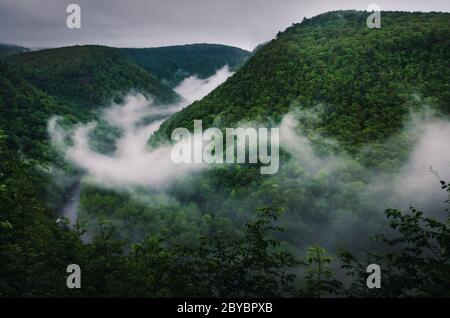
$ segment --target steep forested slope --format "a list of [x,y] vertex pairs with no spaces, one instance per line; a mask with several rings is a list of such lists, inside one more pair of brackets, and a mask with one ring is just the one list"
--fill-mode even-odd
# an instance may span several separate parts
[[216,70],[228,64],[232,70],[236,70],[249,56],[250,52],[235,47],[213,44],[195,44],[191,45],[185,45],[164,47],[135,49],[130,48],[122,49],[129,58],[165,83],[172,87],[176,85],[185,78],[195,74],[202,78],[206,78],[214,74]]
[[7,61],[14,70],[22,77],[43,91],[57,98],[62,102],[92,109],[122,95],[134,89],[153,97],[160,103],[174,102],[178,97],[172,90],[161,83],[148,72],[131,62],[127,58],[120,50],[112,48],[99,46],[74,46],[62,48],[45,50],[12,56]]
[[450,13],[418,13],[382,12],[382,29],[370,29],[366,27],[367,12],[341,11],[323,14],[294,25],[278,35],[276,39],[260,48],[250,60],[232,77],[208,96],[173,116],[161,128],[160,133],[168,137],[175,127],[191,127],[194,119],[203,119],[205,125],[211,125],[215,119],[221,125],[233,125],[242,120],[271,118],[278,121],[291,108],[313,109],[320,104],[322,110],[317,129],[325,136],[330,135],[337,137],[346,148],[350,149],[369,141],[381,140],[399,129],[409,104],[417,97],[450,112]]
[[[257,169],[238,165],[184,178],[167,190],[178,202],[167,207],[151,199],[151,206],[133,199],[131,194],[88,188],[81,200],[90,213],[125,221],[112,223],[147,236],[141,242],[130,245],[118,240],[107,222],[102,223],[90,242],[85,244],[80,240],[81,228],[72,229],[49,208],[40,192],[49,182],[32,161],[24,160],[17,148],[30,155],[46,153],[38,142],[45,138],[45,121],[53,113],[73,114],[79,119],[84,112],[73,107],[102,101],[88,94],[99,92],[104,99],[120,85],[130,89],[144,71],[123,60],[113,49],[94,47],[78,47],[22,55],[11,60],[12,68],[0,67],[0,296],[93,296],[184,297],[293,296],[316,297],[331,295],[406,297],[417,296],[448,297],[449,231],[448,218],[442,223],[424,217],[423,213],[414,210],[408,216],[394,210],[387,211],[392,227],[400,232],[395,242],[386,241],[395,251],[394,255],[376,257],[375,263],[383,265],[383,289],[366,289],[366,260],[360,262],[349,254],[344,254],[343,263],[354,275],[354,285],[348,291],[335,279],[328,265],[332,261],[321,247],[303,248],[325,236],[340,243],[350,239],[353,245],[362,242],[376,219],[367,217],[381,211],[365,185],[371,173],[358,165],[339,163],[338,168],[314,170],[298,161],[283,167],[278,175],[271,177],[260,176]],[[240,120],[270,117],[278,120],[290,108],[321,109],[320,118],[316,130],[337,136],[345,146],[383,138],[399,128],[412,99],[428,102],[443,109],[448,107],[448,14],[421,14],[383,13],[383,30],[365,30],[366,13],[338,12],[319,16],[289,29],[275,40],[259,49],[248,65],[209,96],[173,117],[161,131],[168,134],[174,126],[190,126],[193,119],[202,118],[207,125],[219,118],[222,125],[233,125]],[[81,265],[83,289],[66,288],[67,264]],[[286,248],[299,247],[307,256],[304,262],[298,263]],[[286,229],[286,234],[273,233],[272,220]],[[13,73],[16,69],[46,94]],[[432,246],[432,253],[421,254],[425,246]],[[300,265],[303,275],[291,275]],[[193,240],[199,244],[192,246],[181,244]],[[129,68],[136,70],[133,76],[124,71]],[[447,191],[450,185],[441,180],[442,187]],[[258,215],[254,215],[255,207],[263,207]],[[228,234],[224,226],[237,230]],[[350,228],[357,229],[354,237]],[[381,155],[372,153],[377,160]]]
[[[7,145],[9,149],[19,150],[29,157],[36,159],[42,159],[47,156],[47,149],[44,145],[47,138],[46,125],[50,116],[54,114],[76,114],[77,110],[56,101],[50,96],[37,89],[24,80],[19,77],[9,68],[0,62],[0,129],[7,133]],[[84,114],[78,112],[78,119],[82,119]]]

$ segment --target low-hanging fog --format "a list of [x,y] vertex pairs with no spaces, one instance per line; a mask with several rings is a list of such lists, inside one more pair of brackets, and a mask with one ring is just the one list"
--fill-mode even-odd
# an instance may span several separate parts
[[[370,168],[359,167],[374,177],[368,183],[375,192],[381,192],[386,191],[396,198],[398,202],[402,202],[402,208],[414,205],[418,208],[426,209],[429,199],[445,199],[446,193],[438,191],[439,179],[450,180],[450,148],[447,141],[450,137],[450,122],[433,115],[427,115],[419,121],[413,114],[406,124],[402,134],[413,137],[415,143],[407,161],[393,172],[383,173],[383,171],[370,171]],[[292,114],[287,114],[280,125],[280,135],[281,147],[286,150],[292,155],[291,162],[301,162],[304,168],[311,174],[315,174],[322,169],[337,169],[344,164],[351,165],[360,165],[355,161],[344,155],[318,156],[314,154],[313,147],[308,139],[300,135],[296,130],[299,124]],[[327,143],[335,143],[331,139]],[[368,144],[367,148],[372,147]],[[386,144],[390,143],[389,139]]]
[[[342,247],[359,249],[367,247],[369,237],[377,232],[386,230],[387,220],[383,212],[390,207],[406,211],[411,206],[435,217],[443,218],[444,202],[448,197],[446,192],[440,189],[439,178],[450,181],[450,149],[447,142],[450,137],[450,122],[433,115],[420,116],[420,121],[414,113],[407,122],[403,131],[398,134],[411,139],[413,147],[404,163],[392,170],[384,171],[382,167],[370,168],[365,167],[352,157],[344,154],[316,155],[312,143],[305,137],[297,134],[299,123],[292,114],[288,114],[281,123],[280,138],[282,148],[290,153],[291,157],[281,165],[280,172],[276,177],[279,185],[287,190],[283,193],[287,201],[295,204],[288,206],[287,220],[284,226],[290,227],[285,236],[290,236],[297,246],[319,244],[333,251]],[[381,147],[395,150],[397,140],[387,140]],[[312,220],[307,226],[294,220]],[[336,145],[335,141],[327,139],[327,143]],[[293,191],[295,199],[291,199],[289,191]],[[363,153],[374,146],[368,145]],[[377,155],[380,161],[385,159]]]
[[[407,119],[403,130],[390,139],[378,144],[370,144],[361,150],[360,157],[369,156],[382,163],[391,160],[383,157],[383,153],[393,153],[393,157],[400,156],[398,149],[405,142],[409,142],[411,146],[406,157],[384,170],[383,164],[367,167],[358,160],[342,151],[334,151],[318,154],[310,134],[306,137],[302,135],[302,116],[317,121],[317,114],[312,111],[298,111],[287,114],[280,124],[280,147],[290,156],[282,156],[278,173],[272,176],[259,176],[261,182],[229,192],[215,193],[210,186],[207,202],[197,208],[205,213],[211,213],[210,206],[216,215],[229,218],[240,224],[249,219],[256,209],[281,199],[286,212],[280,221],[286,231],[282,236],[292,246],[299,251],[312,244],[319,244],[334,252],[340,247],[359,249],[366,247],[369,237],[379,231],[387,222],[383,212],[388,208],[408,209],[411,205],[439,218],[447,194],[440,190],[438,175],[445,180],[450,180],[450,149],[447,144],[450,137],[450,121],[427,110],[412,115]],[[127,96],[121,105],[113,104],[103,112],[102,119],[112,126],[121,129],[122,135],[116,140],[114,152],[105,154],[92,147],[91,132],[98,123],[81,124],[68,131],[59,126],[57,118],[49,120],[49,131],[54,143],[65,155],[66,159],[85,171],[84,182],[94,181],[97,185],[122,191],[142,187],[165,196],[172,196],[176,202],[177,194],[169,188],[174,182],[177,193],[200,193],[206,177],[201,173],[191,174],[205,167],[201,165],[175,165],[170,158],[171,146],[164,146],[149,150],[147,143],[149,138],[165,119],[195,100],[201,98],[231,75],[228,67],[224,67],[211,77],[203,80],[193,76],[184,80],[175,90],[185,99],[180,104],[162,107],[154,105],[152,101],[139,94]],[[314,136],[322,143],[339,150],[339,143],[333,139]],[[144,233],[141,229],[124,235],[139,239]],[[187,204],[191,206],[197,204],[195,194]],[[72,145],[65,142],[69,135],[72,139]]]
[[191,103],[197,100],[199,100],[205,96],[223,82],[229,77],[233,74],[229,69],[228,65],[226,65],[220,69],[212,76],[206,79],[201,79],[194,75],[189,77],[185,79],[174,89],[178,94],[182,96]]
[[[200,169],[202,165],[178,165],[173,163],[170,157],[172,147],[166,146],[150,150],[147,143],[150,137],[169,116],[185,107],[191,102],[202,98],[233,74],[227,64],[208,79],[200,79],[194,75],[183,80],[174,90],[184,99],[175,105],[155,105],[152,100],[147,98],[140,94],[127,95],[123,104],[113,104],[103,111],[102,118],[112,127],[119,128],[122,133],[120,138],[115,141],[116,151],[112,154],[104,154],[94,149],[91,145],[90,134],[97,126],[96,122],[78,125],[73,131],[66,131],[57,124],[58,117],[53,117],[49,122],[48,127],[53,143],[65,152],[66,159],[86,171],[87,177],[96,182],[109,187],[116,187],[141,186],[159,189],[175,177]],[[72,139],[73,145],[66,145],[64,141],[69,134]]]

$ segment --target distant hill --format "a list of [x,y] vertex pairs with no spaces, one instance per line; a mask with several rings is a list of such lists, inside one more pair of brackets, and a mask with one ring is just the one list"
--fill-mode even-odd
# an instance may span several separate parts
[[314,128],[324,136],[335,136],[346,149],[354,149],[367,142],[381,140],[391,135],[402,127],[404,117],[412,104],[427,103],[450,113],[450,13],[425,13],[383,12],[382,29],[370,29],[366,26],[367,12],[347,11],[338,11],[320,15],[297,24],[278,34],[277,38],[259,48],[238,72],[206,97],[174,115],[161,126],[158,136],[169,136],[175,127],[192,127],[194,119],[203,119],[204,125],[212,125],[216,119],[226,127],[243,120],[272,118],[277,123],[290,109],[320,111],[319,119]]
[[250,52],[241,49],[236,47],[214,44],[195,44],[191,45],[184,45],[163,47],[151,48],[140,48],[136,49],[130,48],[121,49],[130,59],[151,73],[164,83],[171,87],[175,86],[185,78],[195,74],[202,78],[206,78],[214,74],[215,71],[228,64],[232,70],[236,70],[249,57]]
[[67,103],[87,108],[93,108],[119,98],[123,95],[134,89],[154,98],[159,103],[168,103],[176,101],[179,97],[178,95],[142,68],[130,61],[121,50],[109,47],[88,45],[90,46],[76,46],[53,49],[49,49],[12,56],[8,57],[6,61],[15,72],[41,90],[53,96],[63,103]]
[[0,42],[0,56],[3,55],[7,55],[19,53],[28,52],[31,50],[29,49],[21,46],[9,44],[1,44]]

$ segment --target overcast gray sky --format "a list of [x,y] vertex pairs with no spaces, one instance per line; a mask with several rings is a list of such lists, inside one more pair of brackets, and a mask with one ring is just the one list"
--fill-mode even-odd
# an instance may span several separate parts
[[[450,0],[444,0],[279,0],[0,0],[0,43],[9,43],[22,45],[28,47],[51,47],[81,44],[99,44],[123,47],[145,47],[192,43],[219,43],[232,45],[251,50],[258,44],[273,38],[277,32],[306,17],[310,17],[330,10],[347,9],[366,9],[369,4],[376,3],[384,10],[427,11],[450,11]],[[66,24],[66,6],[71,3],[79,4],[81,8],[81,29],[67,29]]]

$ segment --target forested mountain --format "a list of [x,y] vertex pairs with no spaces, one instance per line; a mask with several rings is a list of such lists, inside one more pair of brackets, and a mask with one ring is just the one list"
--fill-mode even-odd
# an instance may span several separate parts
[[167,103],[176,101],[179,97],[172,90],[164,85],[145,70],[133,63],[118,49],[100,46],[74,46],[61,48],[44,50],[11,56],[6,62],[22,77],[38,88],[56,98],[63,103],[70,104],[89,109],[106,104],[115,98],[119,98],[133,89],[154,98],[157,103]]
[[[323,14],[294,25],[263,46],[240,68],[248,53],[235,48],[205,45],[147,49],[117,49],[99,46],[77,46],[8,56],[0,69],[0,296],[35,297],[66,296],[187,297],[311,297],[334,296],[369,297],[449,297],[450,232],[447,203],[435,202],[426,208],[442,211],[444,216],[438,219],[413,209],[406,213],[391,209],[386,210],[387,198],[399,194],[403,183],[393,183],[394,171],[404,163],[405,148],[412,142],[399,133],[409,111],[424,104],[443,112],[449,112],[450,55],[450,15],[443,13],[417,13],[383,12],[382,29],[371,30],[366,27],[367,12],[342,11]],[[298,157],[282,150],[280,168],[276,175],[261,175],[257,166],[243,164],[218,166],[192,174],[182,175],[161,191],[132,184],[124,188],[82,181],[79,209],[79,223],[71,226],[46,192],[54,181],[65,183],[62,173],[51,178],[52,170],[64,171],[64,151],[53,149],[46,134],[47,119],[52,115],[64,115],[69,124],[66,138],[70,139],[72,127],[93,119],[91,111],[134,88],[162,103],[174,102],[178,97],[162,80],[172,86],[191,73],[205,78],[225,63],[240,70],[206,97],[172,116],[161,128],[156,137],[167,139],[175,127],[191,127],[194,119],[203,119],[204,126],[231,127],[242,121],[256,121],[275,125],[290,111],[309,114],[301,126],[305,138],[317,137],[335,151],[330,157],[306,150]],[[366,264],[383,264],[382,289],[366,289]],[[79,264],[82,270],[82,289],[67,289],[67,264]],[[336,279],[335,272],[340,265],[342,276],[349,273],[351,288]],[[435,180],[447,195],[450,191],[450,183]],[[122,174],[134,173],[129,160],[124,163]],[[340,261],[337,265],[320,245],[325,245]],[[91,149],[96,163],[102,164],[99,153]],[[369,234],[380,233],[395,237],[379,235],[372,241]],[[293,146],[308,147],[302,139]],[[369,251],[368,255],[361,255],[361,248]]]
[[205,125],[211,125],[214,121],[226,127],[234,125],[239,121],[272,119],[278,122],[287,111],[294,109],[313,109],[320,105],[322,109],[320,122],[316,128],[325,136],[334,136],[348,149],[353,149],[365,143],[384,139],[401,128],[403,117],[408,111],[408,105],[415,95],[425,99],[430,98],[435,106],[450,112],[450,13],[419,13],[383,12],[383,25],[381,29],[369,29],[366,25],[367,13],[352,11],[340,11],[323,14],[294,25],[278,35],[276,39],[261,47],[249,61],[231,78],[201,101],[196,102],[171,118],[160,129],[167,137],[175,127],[191,127],[194,119],[202,119]]
[[185,78],[194,75],[198,75],[202,79],[212,76],[215,72],[226,64],[234,71],[245,62],[248,57],[250,52],[234,47],[215,44],[194,44],[190,45],[184,45],[163,47],[151,48],[140,48],[136,49],[130,48],[121,49],[130,59],[148,71],[162,81],[171,87],[174,87]]
[[[63,104],[57,102],[52,97],[36,88],[18,76],[8,67],[0,62],[0,130],[8,132],[6,142],[9,149],[19,150],[29,158],[40,159],[48,158],[48,147],[44,146],[47,140],[47,132],[46,128],[49,117],[55,114],[75,114],[77,110]],[[81,119],[82,115],[77,117]]]
[[6,55],[18,53],[28,52],[31,51],[27,48],[16,45],[8,44],[4,44],[0,43],[0,56],[2,55]]

